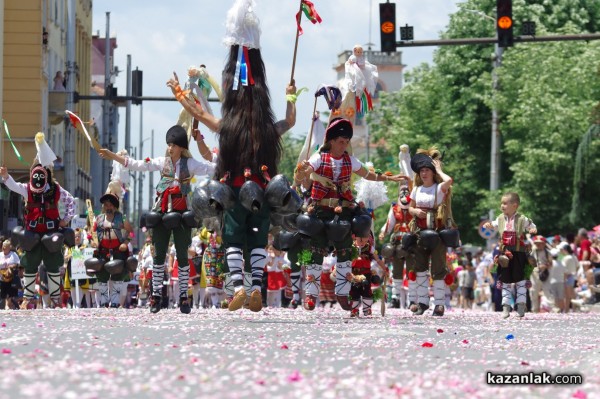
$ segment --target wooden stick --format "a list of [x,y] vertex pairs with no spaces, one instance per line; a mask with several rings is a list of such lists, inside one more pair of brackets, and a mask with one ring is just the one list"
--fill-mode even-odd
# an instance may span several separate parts
[[295,66],[297,55],[297,51],[299,39],[300,29],[300,25],[302,17],[302,4],[303,6],[302,0],[300,0],[300,4],[297,21],[297,29],[295,42],[293,58],[291,74],[290,82],[290,86],[294,86],[294,76]]
[[308,160],[310,155],[310,151],[312,138],[313,130],[315,121],[314,118],[316,110],[317,102],[318,97],[316,95],[315,98],[313,110],[311,118],[311,122],[312,121],[309,133],[309,138],[307,150],[306,155],[306,160]]

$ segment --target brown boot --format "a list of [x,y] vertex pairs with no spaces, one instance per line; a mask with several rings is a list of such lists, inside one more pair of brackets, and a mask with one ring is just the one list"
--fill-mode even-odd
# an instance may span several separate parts
[[258,312],[263,309],[262,308],[262,295],[260,290],[256,289],[251,293],[249,301],[249,309],[254,312]]
[[229,311],[234,311],[238,310],[242,308],[246,300],[247,295],[244,288],[243,288],[235,292],[234,296],[232,300],[229,304],[228,307]]

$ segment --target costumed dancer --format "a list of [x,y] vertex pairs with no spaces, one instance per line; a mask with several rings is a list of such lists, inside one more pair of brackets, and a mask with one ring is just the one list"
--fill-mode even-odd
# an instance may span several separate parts
[[342,116],[350,120],[354,124],[356,117],[362,118],[365,114],[373,109],[372,100],[372,96],[375,92],[378,78],[378,74],[377,67],[369,62],[365,57],[363,49],[361,45],[354,45],[352,54],[345,63],[345,77],[340,86],[343,97],[343,101],[341,107]]
[[323,257],[322,272],[320,281],[321,287],[319,294],[319,302],[321,307],[325,308],[326,304],[329,302],[330,308],[334,306],[336,302],[335,289],[335,266],[337,262],[336,256],[332,253],[327,256]]
[[[402,249],[402,240],[403,236],[410,233],[409,224],[413,218],[409,211],[411,197],[412,183],[411,181],[414,177],[414,173],[410,167],[410,155],[408,145],[404,144],[400,146],[399,160],[400,172],[408,177],[402,180],[399,186],[399,192],[397,202],[390,207],[386,223],[382,227],[379,236],[380,241],[384,240],[385,236],[389,235],[389,243],[382,248],[382,255],[387,259],[391,259],[393,267],[392,272],[393,283],[392,290],[392,305],[395,309],[400,307],[400,301],[403,285],[404,275],[408,276],[408,294],[409,306],[414,313],[417,309],[415,264],[415,260],[414,256],[409,256],[409,253]],[[404,271],[406,265],[406,274]]]
[[[6,167],[0,167],[0,175],[7,188],[23,196],[26,201],[24,218],[25,226],[13,229],[13,235],[20,241],[20,245],[24,252],[20,264],[24,266],[24,298],[20,309],[27,309],[29,303],[33,301],[35,296],[35,280],[39,265],[43,261],[47,270],[49,295],[53,306],[60,307],[60,268],[65,263],[62,251],[63,242],[70,246],[74,245],[74,231],[66,228],[75,214],[74,200],[71,194],[63,188],[53,179],[51,169],[56,156],[47,143],[43,133],[37,133],[35,137],[35,144],[37,148],[37,156],[32,165],[30,172],[30,179],[28,183],[18,183],[10,176]],[[64,205],[65,212],[62,216],[59,211],[59,202]]]
[[101,305],[112,305],[123,307],[126,299],[128,281],[130,281],[130,272],[137,270],[137,261],[131,255],[129,234],[133,231],[131,224],[119,209],[120,201],[118,195],[111,190],[119,190],[118,185],[111,181],[106,192],[100,199],[102,207],[101,213],[95,217],[92,232],[96,233],[98,238],[98,245],[92,258],[101,260],[103,267],[96,272],[101,299]]
[[514,192],[509,192],[502,195],[500,208],[502,212],[494,221],[485,223],[484,228],[497,228],[501,238],[499,255],[494,257],[494,263],[498,265],[497,270],[502,291],[503,318],[509,318],[513,296],[513,282],[516,286],[516,296],[514,300],[518,316],[524,317],[526,306],[528,278],[531,274],[528,258],[527,246],[525,240],[525,233],[536,234],[537,230],[536,226],[529,218],[517,212],[520,205],[520,196]]
[[297,222],[299,226],[303,223],[327,225],[327,229],[323,228],[315,229],[311,237],[312,261],[306,268],[306,282],[304,308],[313,311],[319,294],[323,257],[329,253],[329,247],[333,244],[337,255],[335,293],[338,302],[344,310],[351,310],[348,294],[350,290],[352,247],[352,240],[350,224],[352,222],[352,230],[357,236],[367,237],[371,232],[371,216],[356,206],[351,190],[350,180],[353,172],[370,181],[400,181],[401,175],[378,174],[365,168],[360,161],[348,152],[353,130],[352,124],[347,119],[333,118],[326,130],[325,142],[318,152],[298,166],[297,174],[300,180],[309,177],[313,181],[308,215],[299,216]]
[[190,282],[192,290],[192,306],[198,309],[204,306],[206,291],[206,275],[202,266],[202,261],[203,249],[201,237],[201,231],[192,238],[192,243],[188,251],[188,260],[190,267]]
[[222,301],[226,299],[224,288],[225,281],[224,277],[225,271],[224,267],[225,253],[221,238],[218,231],[211,232],[207,229],[203,229],[201,236],[206,245],[203,255],[203,267],[205,271],[207,282],[207,287],[206,291],[210,298],[210,306],[214,309],[221,308]]
[[[234,311],[243,307],[247,299],[250,310],[257,312],[262,309],[261,283],[267,258],[266,251],[270,209],[266,206],[257,206],[251,209],[243,204],[249,202],[256,205],[255,198],[242,196],[242,186],[252,187],[254,182],[261,189],[265,187],[268,180],[267,172],[272,175],[277,175],[277,168],[282,152],[281,136],[295,124],[295,86],[289,86],[286,90],[287,106],[286,119],[276,123],[272,112],[264,65],[261,54],[259,20],[254,12],[255,4],[250,0],[237,0],[229,11],[226,25],[227,31],[224,43],[231,48],[224,70],[222,87],[224,94],[221,120],[217,119],[204,110],[200,104],[184,95],[176,76],[168,82],[174,94],[187,111],[196,119],[218,134],[219,151],[214,178],[221,179],[232,188],[236,199],[233,208],[226,210],[224,215],[223,240],[226,250],[226,259],[235,290],[234,296],[229,305],[229,310]],[[252,280],[249,300],[243,284],[244,248],[247,252],[247,264],[251,269]],[[258,196],[262,195],[260,190],[251,189]]]
[[428,150],[418,150],[416,155],[411,159],[411,167],[415,174],[409,211],[413,217],[410,225],[412,233],[416,233],[419,241],[411,248],[404,247],[414,254],[415,262],[417,293],[417,309],[413,314],[422,315],[429,307],[429,281],[428,270],[431,263],[431,278],[433,282],[434,308],[433,316],[444,316],[446,284],[452,284],[452,274],[449,274],[446,264],[446,249],[448,245],[440,237],[440,232],[448,227],[454,227],[450,205],[450,191],[452,183],[452,178],[442,171],[441,154],[437,149],[433,148]]
[[290,267],[289,263],[286,259],[285,252],[278,248],[276,243],[274,243],[269,255],[268,261],[266,266],[267,268],[267,306],[279,308],[282,303],[282,291],[287,284],[284,275],[284,269]]
[[[152,229],[152,240],[155,251],[152,278],[152,294],[150,310],[153,314],[161,310],[163,280],[165,272],[165,261],[171,234],[173,235],[177,254],[179,259],[187,259],[187,250],[191,243],[191,228],[196,226],[194,215],[188,208],[188,195],[191,191],[190,181],[194,175],[203,175],[212,174],[214,170],[214,164],[203,160],[195,160],[191,155],[188,149],[188,138],[186,132],[181,126],[175,125],[168,129],[166,136],[167,149],[164,157],[148,158],[141,160],[135,160],[120,156],[107,149],[100,149],[99,153],[101,157],[114,160],[133,171],[161,171],[161,178],[156,188],[156,200],[151,212],[147,215],[146,220],[147,227]],[[188,298],[189,264],[179,268],[180,288],[179,308],[182,313],[190,313],[191,307]]]
[[378,274],[372,272],[372,261],[376,259],[376,255],[372,236],[368,237],[354,237],[354,245],[358,252],[357,256],[352,262],[352,275],[350,292],[351,304],[351,317],[358,317],[361,304],[364,316],[371,316],[374,299],[371,284],[377,285],[381,283],[381,279]]
[[[74,308],[80,308],[84,297],[86,298],[86,307],[91,308],[90,283],[88,279],[81,280],[77,284],[74,279],[71,279],[72,273],[71,267],[73,259],[73,254],[74,250],[80,251],[86,247],[83,238],[83,233],[78,227],[75,231],[75,246],[71,248],[67,248],[65,257],[66,263],[66,267],[63,286],[64,290],[70,292],[71,301]],[[76,292],[79,287],[79,294]],[[79,302],[77,302],[77,298],[79,298]]]

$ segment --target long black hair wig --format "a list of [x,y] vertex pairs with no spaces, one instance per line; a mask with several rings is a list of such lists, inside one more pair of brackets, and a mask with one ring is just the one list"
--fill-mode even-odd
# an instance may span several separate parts
[[265,68],[259,49],[248,49],[248,62],[254,81],[254,85],[243,86],[240,81],[237,91],[233,89],[239,46],[235,45],[230,48],[229,56],[223,72],[223,82],[224,100],[222,106],[222,118],[220,123],[219,140],[219,155],[215,171],[215,178],[219,179],[229,172],[232,177],[242,175],[246,167],[251,168],[252,173],[259,176],[263,165],[267,166],[269,174],[273,176],[277,174],[277,166],[280,160],[282,152],[281,135],[276,131],[274,116],[270,103],[270,96],[265,73]]

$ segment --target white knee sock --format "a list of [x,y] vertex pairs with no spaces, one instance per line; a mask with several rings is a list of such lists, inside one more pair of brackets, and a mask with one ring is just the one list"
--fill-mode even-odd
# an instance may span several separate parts
[[234,247],[229,247],[226,251],[226,257],[228,266],[230,271],[230,275],[234,289],[236,292],[244,288],[243,283],[243,253],[241,249]]
[[346,275],[352,271],[351,262],[346,260],[345,262],[340,262],[336,264],[336,273],[335,290],[335,294],[341,296],[346,296],[350,293],[351,284],[347,279]]
[[60,273],[52,273],[48,272],[47,274],[48,278],[48,289],[50,297],[51,300],[55,302],[60,300]]
[[251,252],[250,260],[252,277],[252,283],[251,290],[261,290],[262,285],[262,281],[264,270],[267,260],[267,251],[263,248],[254,248]]
[[178,262],[178,266],[179,288],[179,293],[174,293],[174,295],[179,295],[179,298],[188,298],[188,287],[189,281],[190,263],[191,259],[187,258],[185,263],[183,262]]
[[35,285],[36,275],[35,273],[33,274],[24,274],[24,286],[23,295],[24,299],[31,301],[34,299],[35,295]]
[[515,303],[526,303],[526,297],[527,293],[526,284],[526,280],[522,280],[516,283],[516,296]]
[[408,284],[408,299],[409,303],[416,303],[418,302],[417,291],[417,282],[409,279]]
[[392,297],[394,298],[398,298],[399,299],[401,295],[400,293],[401,293],[403,281],[402,279],[393,279],[392,293]]
[[364,298],[363,296],[362,301],[362,306],[363,314],[365,315],[369,315],[371,311],[371,308],[373,304],[373,298]]
[[434,304],[435,306],[442,305],[442,307],[445,303],[445,289],[446,285],[444,280],[434,280],[433,283]]
[[513,298],[512,289],[512,284],[508,283],[503,283],[502,286],[502,305],[511,305],[511,302]]
[[291,278],[293,296],[293,300],[297,301],[297,303],[300,299],[299,289],[300,285],[301,272],[299,271],[297,272],[292,272],[290,276]]
[[416,284],[417,302],[429,306],[430,299],[429,298],[429,277],[427,272],[416,272]]
[[320,290],[321,284],[322,265],[318,264],[312,264],[306,266],[305,294],[314,296],[318,298]]

